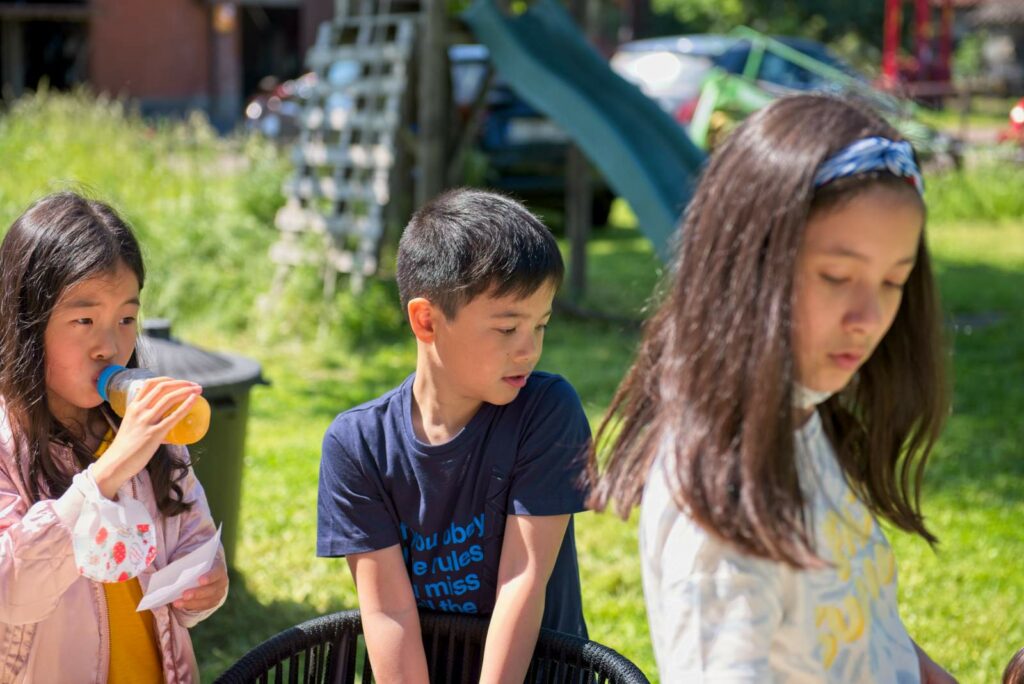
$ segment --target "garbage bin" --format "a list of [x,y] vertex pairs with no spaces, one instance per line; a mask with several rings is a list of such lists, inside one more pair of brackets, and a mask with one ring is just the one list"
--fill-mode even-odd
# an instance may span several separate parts
[[254,384],[269,384],[262,377],[260,365],[254,360],[238,355],[209,351],[171,338],[169,323],[161,318],[145,321],[138,347],[139,364],[163,375],[188,380],[200,384],[211,407],[210,429],[203,439],[189,447],[196,473],[204,489],[215,521],[223,524],[222,539],[228,565],[233,567],[234,553],[239,527],[239,515],[246,429],[250,390]]

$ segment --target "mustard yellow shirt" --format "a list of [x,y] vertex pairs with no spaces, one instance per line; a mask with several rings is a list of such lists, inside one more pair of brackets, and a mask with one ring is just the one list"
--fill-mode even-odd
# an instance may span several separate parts
[[[110,664],[107,684],[163,683],[160,648],[151,611],[138,612],[136,608],[143,595],[139,580],[135,578],[124,582],[103,584],[107,604],[110,639]],[[112,431],[108,430],[95,453],[97,459],[103,455],[113,437]]]

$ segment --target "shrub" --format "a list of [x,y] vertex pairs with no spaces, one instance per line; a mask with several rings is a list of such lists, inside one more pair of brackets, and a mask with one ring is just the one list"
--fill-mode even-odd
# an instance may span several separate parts
[[219,138],[203,115],[196,113],[182,120],[145,120],[125,101],[92,94],[81,89],[68,93],[42,91],[18,100],[0,121],[0,234],[34,200],[49,192],[70,188],[112,204],[136,229],[146,256],[148,276],[143,295],[145,315],[171,318],[177,323],[211,325],[229,331],[247,326],[256,296],[267,288],[271,273],[266,250],[275,236],[271,217],[281,201],[280,186],[287,168],[282,155],[268,143],[254,138]]
[[1000,222],[1010,220],[1020,220],[1024,214],[1024,167],[1018,164],[989,162],[976,167],[930,176],[926,179],[926,199],[928,203],[930,221],[949,222]]

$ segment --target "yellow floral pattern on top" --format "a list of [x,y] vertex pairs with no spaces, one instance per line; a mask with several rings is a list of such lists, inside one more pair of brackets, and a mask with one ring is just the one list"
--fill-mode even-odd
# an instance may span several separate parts
[[[877,524],[874,517],[863,508],[852,492],[848,492],[843,503],[847,522],[836,511],[828,511],[823,522],[821,536],[825,540],[840,581],[848,583],[853,581],[853,592],[845,596],[840,604],[833,603],[819,606],[816,611],[816,619],[822,651],[823,663],[827,669],[833,665],[840,645],[856,641],[865,636],[864,631],[870,628],[869,616],[872,602],[879,600],[882,588],[895,585],[895,561],[888,544],[871,544]],[[862,557],[859,576],[854,577],[853,558]],[[865,554],[859,553],[866,548],[870,550]]]
[[[820,419],[816,413],[810,426],[797,433],[801,481],[811,503],[817,550],[834,567],[808,574],[811,584],[820,598],[814,614],[819,658],[826,671],[843,673],[836,681],[865,681],[886,667],[887,662],[905,661],[906,665],[895,673],[900,682],[917,681],[916,656],[903,627],[896,608],[897,577],[895,560],[890,546],[875,518],[850,487],[820,424]],[[861,658],[847,657],[853,653],[864,653]]]
[[676,507],[663,461],[657,459],[646,483],[640,517],[640,548],[650,632],[661,678],[666,682],[713,681],[851,684],[858,683],[919,684],[920,676],[916,653],[897,611],[897,570],[892,551],[876,519],[850,488],[822,427],[817,412],[795,435],[796,461],[817,552],[827,563],[826,567],[801,570],[745,554],[707,531]]

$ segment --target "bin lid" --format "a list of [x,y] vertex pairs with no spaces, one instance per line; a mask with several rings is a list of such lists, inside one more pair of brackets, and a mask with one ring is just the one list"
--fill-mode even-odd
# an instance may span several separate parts
[[137,344],[137,354],[140,365],[162,375],[191,381],[201,385],[206,390],[227,390],[236,388],[247,389],[255,384],[269,384],[262,376],[260,364],[254,360],[240,355],[206,350],[170,337],[168,331],[160,331],[157,336],[146,334],[146,327]]

